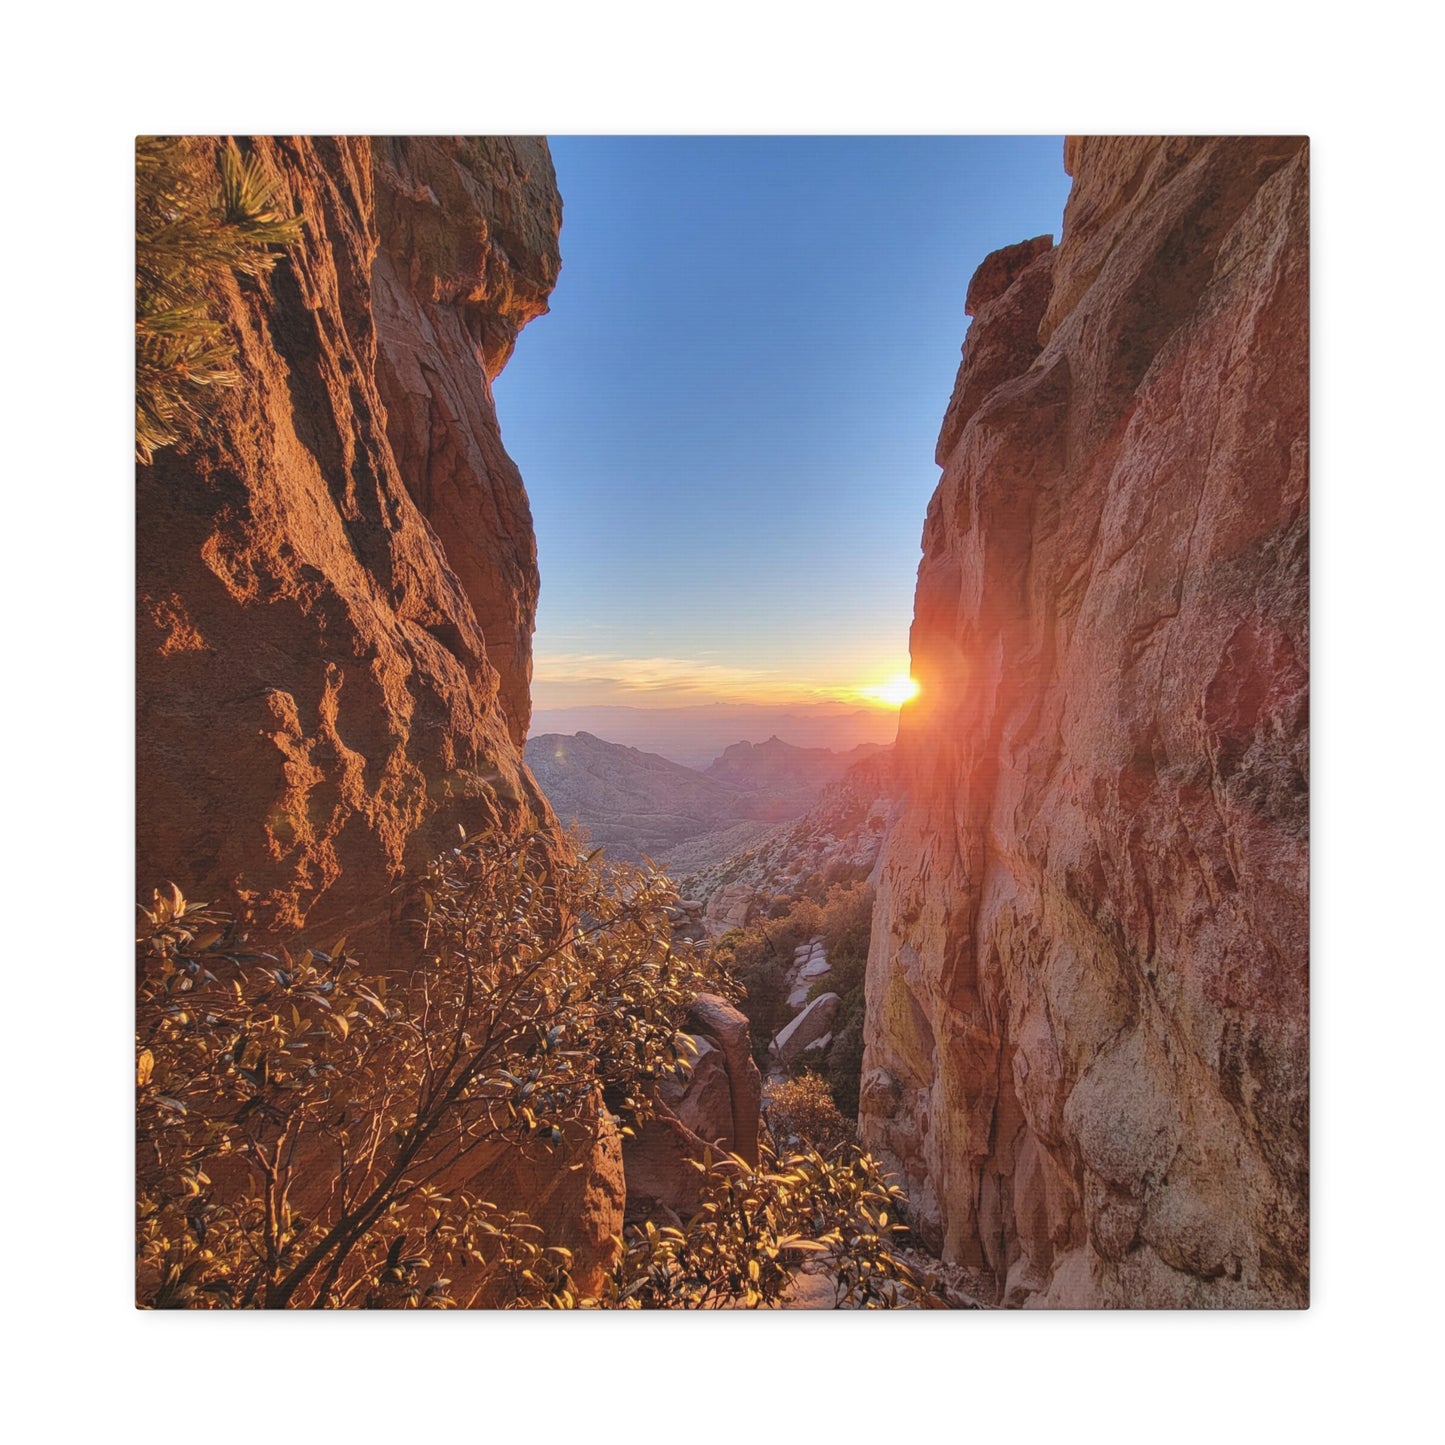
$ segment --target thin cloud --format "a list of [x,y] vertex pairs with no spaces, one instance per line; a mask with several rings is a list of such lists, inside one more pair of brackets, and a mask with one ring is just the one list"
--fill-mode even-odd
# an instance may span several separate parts
[[645,705],[673,701],[720,701],[771,702],[833,700],[848,693],[851,689],[823,686],[773,670],[738,667],[695,660],[664,657],[631,658],[608,654],[584,653],[546,653],[537,655],[534,664],[534,702],[537,693],[592,702],[607,700]]

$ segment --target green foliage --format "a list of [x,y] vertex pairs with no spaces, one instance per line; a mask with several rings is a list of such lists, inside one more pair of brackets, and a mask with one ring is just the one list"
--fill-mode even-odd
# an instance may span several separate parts
[[847,1118],[857,1117],[862,1058],[862,1026],[865,1003],[865,979],[873,906],[872,890],[861,877],[828,884],[823,873],[815,873],[804,883],[805,893],[775,910],[776,916],[724,936],[714,947],[715,956],[740,982],[746,993],[740,1006],[749,1018],[755,1059],[766,1072],[768,1043],[792,1016],[783,984],[795,947],[818,935],[822,937],[831,972],[813,983],[810,996],[835,991],[842,1000],[832,1026],[834,1038],[823,1064],[823,1074],[839,1110]]
[[646,1116],[655,1080],[684,1067],[678,1030],[688,1004],[713,981],[690,948],[675,949],[666,910],[676,897],[665,875],[591,858],[557,859],[553,840],[535,833],[514,841],[475,837],[436,861],[419,881],[421,946],[411,968],[368,975],[339,940],[329,951],[254,951],[222,913],[168,889],[144,911],[138,946],[137,1063],[138,1300],[152,1307],[446,1307],[499,1298],[518,1304],[567,1306],[576,1302],[567,1251],[548,1246],[530,1222],[459,1186],[505,1150],[557,1153],[595,1134],[606,1096],[624,1119]]
[[774,1035],[790,1018],[782,978],[793,957],[794,949],[819,932],[823,915],[817,903],[810,899],[792,900],[781,917],[766,919],[745,929],[734,929],[716,942],[712,954],[719,968],[739,981],[743,995],[738,1005],[749,1019],[753,1052],[760,1069],[766,1070],[768,1045]]
[[779,1157],[767,1154],[757,1171],[735,1156],[703,1168],[706,1175],[700,1211],[682,1228],[660,1228],[650,1222],[632,1235],[605,1304],[627,1308],[773,1308],[783,1303],[796,1271],[806,1261],[832,1283],[839,1307],[882,1308],[931,1303],[929,1292],[895,1251],[903,1195],[883,1179],[876,1162],[854,1149],[827,1156],[808,1147]]
[[859,1112],[863,1051],[862,1006],[861,997],[851,996],[840,1007],[840,1017],[844,1022],[835,1024],[834,1037],[825,1062],[827,1083],[836,1106],[842,1115],[850,1120],[856,1120]]
[[216,152],[203,143],[176,138],[142,137],[137,142],[136,232],[136,457],[149,464],[156,451],[181,439],[198,425],[210,392],[239,384],[235,345],[212,312],[216,287],[231,275],[265,276],[274,265],[277,251],[301,238],[301,221],[285,213],[257,156],[245,156],[230,138]]

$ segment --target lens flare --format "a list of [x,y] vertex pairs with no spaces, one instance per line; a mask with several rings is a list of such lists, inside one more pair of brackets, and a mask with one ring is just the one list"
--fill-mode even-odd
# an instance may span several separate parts
[[920,690],[917,682],[909,675],[899,675],[879,685],[863,689],[863,694],[870,699],[888,707],[901,707],[916,697]]

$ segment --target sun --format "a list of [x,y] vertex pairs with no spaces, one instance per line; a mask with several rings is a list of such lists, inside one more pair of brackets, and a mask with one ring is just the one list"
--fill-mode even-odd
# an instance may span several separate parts
[[901,707],[916,697],[920,691],[919,684],[911,677],[905,674],[900,674],[879,685],[863,689],[864,694],[871,699],[890,707]]

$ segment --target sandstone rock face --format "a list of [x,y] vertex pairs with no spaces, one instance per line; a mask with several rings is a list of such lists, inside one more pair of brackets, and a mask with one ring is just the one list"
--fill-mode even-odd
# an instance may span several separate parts
[[531,647],[538,593],[536,550],[530,510],[519,472],[502,445],[490,388],[527,322],[544,313],[558,274],[561,206],[546,145],[541,139],[400,137],[374,140],[372,164],[380,244],[372,271],[372,296],[378,342],[376,378],[387,416],[387,431],[405,485],[437,535],[470,603],[498,677],[499,699],[513,742],[522,746],[530,717]]
[[1298,138],[1071,140],[1065,162],[1075,179],[1058,248],[1028,242],[986,262],[969,297],[974,320],[939,449],[945,471],[927,515],[911,645],[921,696],[902,714],[897,765],[907,797],[883,845],[869,966],[861,1131],[903,1174],[924,1234],[950,1260],[991,1270],[1001,1302],[1037,1306],[1302,1306],[1308,1299],[1307,145]]
[[[233,284],[217,306],[238,344],[245,386],[222,395],[203,436],[137,469],[138,886],[174,879],[188,896],[240,904],[256,932],[306,935],[324,946],[344,931],[358,957],[383,968],[404,940],[394,930],[393,883],[466,830],[555,824],[522,759],[537,579],[531,521],[520,479],[501,446],[490,388],[522,324],[542,311],[557,270],[560,209],[548,151],[541,140],[262,138],[249,142],[306,226],[303,238],[265,281]],[[498,1204],[532,1210],[553,1241],[573,1248],[583,1290],[600,1284],[622,1222],[620,1139],[606,1120],[547,1156],[511,1152],[470,1182]]]
[[307,224],[304,238],[264,283],[231,287],[221,313],[239,343],[245,387],[223,395],[203,440],[167,451],[138,472],[138,883],[174,879],[192,896],[240,897],[265,931],[346,930],[373,953],[385,944],[388,891],[399,875],[467,827],[548,819],[547,807],[521,762],[537,579],[530,519],[519,477],[501,449],[489,384],[524,321],[542,310],[557,268],[560,207],[544,142],[259,138],[252,144]]

